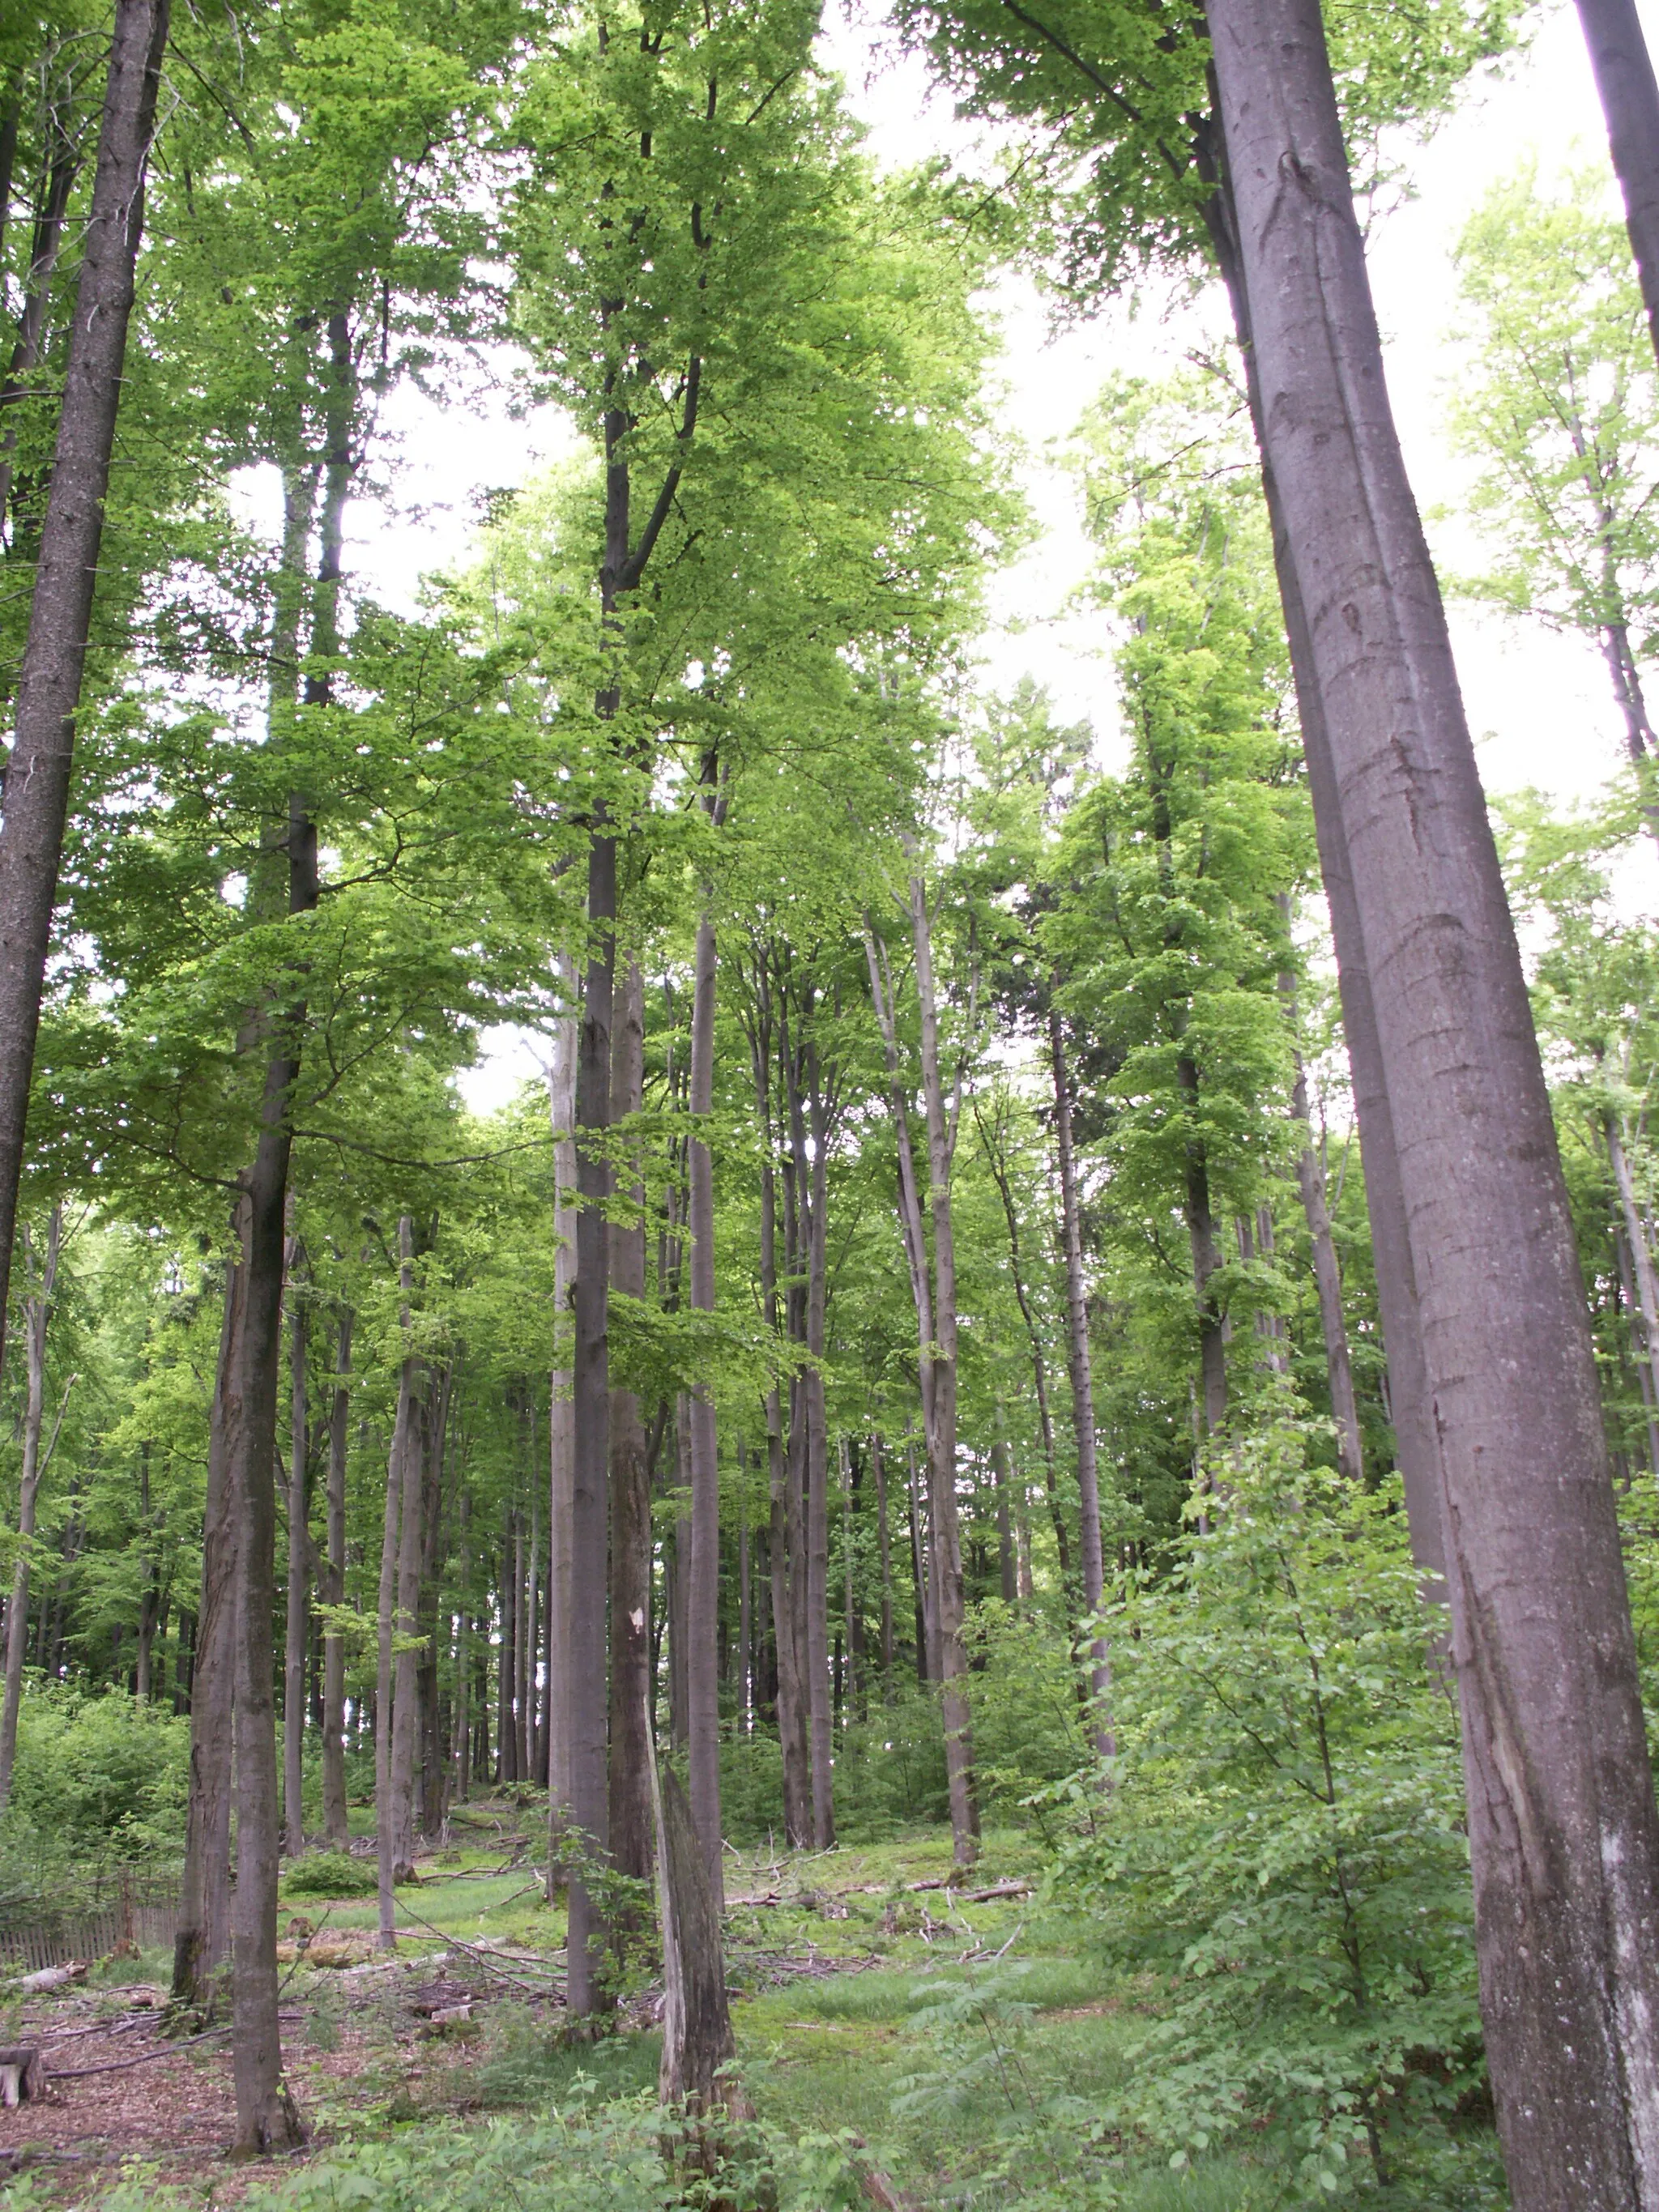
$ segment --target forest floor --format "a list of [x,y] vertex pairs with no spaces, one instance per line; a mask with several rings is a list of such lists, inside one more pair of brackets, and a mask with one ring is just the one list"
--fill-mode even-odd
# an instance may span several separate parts
[[[1006,2201],[1030,2188],[1033,2166],[1054,2159],[1054,2200],[1069,2206],[1064,2144],[1123,2075],[1124,2047],[1152,2001],[1091,1956],[1087,1930],[1038,1902],[1038,1850],[1030,1837],[991,1833],[968,1893],[948,1890],[949,1832],[928,1832],[890,1844],[823,1854],[733,1853],[727,1858],[728,1968],[742,2069],[762,2121],[789,2139],[857,2139],[904,2208]],[[655,2088],[657,1990],[641,1988],[622,2008],[617,2034],[572,2048],[561,2042],[563,1915],[543,1903],[533,1870],[540,1814],[527,1794],[458,1808],[448,1846],[418,1863],[419,1881],[400,1888],[396,1961],[373,1954],[374,1899],[286,1902],[280,1925],[309,1923],[307,1955],[288,1951],[282,2006],[289,2078],[313,2133],[307,2160],[418,2138],[422,2129],[636,2096]],[[0,2042],[44,2041],[51,2080],[46,2099],[0,2112],[0,2197],[49,2208],[94,2203],[116,2183],[204,2208],[230,2207],[272,2172],[225,2163],[234,2112],[228,2042],[167,2045],[155,2009],[169,1962],[158,1955],[92,1966],[84,1982],[47,1996],[0,1996]],[[1157,2162],[1112,2193],[1125,2212],[1235,2212],[1262,2202],[1245,2163],[1225,2159],[1182,2176]],[[1001,2186],[1012,2161],[1021,2170],[1018,2191]]]

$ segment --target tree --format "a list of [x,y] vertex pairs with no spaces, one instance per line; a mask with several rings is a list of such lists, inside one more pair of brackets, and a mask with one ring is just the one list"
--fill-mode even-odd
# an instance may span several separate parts
[[[1392,426],[1322,27],[1310,8],[1215,0],[1210,19],[1262,397],[1263,452],[1282,501],[1337,774],[1340,839],[1349,856],[1392,1103],[1413,1100],[1412,1141],[1398,1150],[1441,1452],[1455,1660],[1460,1688],[1486,2033],[1507,2165],[1517,2204],[1639,2204],[1654,2155],[1647,2100],[1628,2089],[1654,2065],[1646,1929],[1658,1909],[1659,1839],[1581,1278],[1522,971],[1462,714],[1438,595]],[[1501,1508],[1482,1470],[1495,1454],[1507,1470]]]
[[1652,787],[1656,741],[1642,683],[1642,663],[1652,652],[1656,594],[1659,594],[1659,532],[1650,476],[1659,422],[1659,374],[1618,227],[1597,208],[1601,180],[1590,173],[1571,178],[1561,193],[1540,197],[1530,169],[1496,187],[1466,227],[1456,249],[1462,301],[1474,320],[1476,378],[1461,382],[1450,415],[1458,445],[1482,465],[1470,505],[1497,537],[1498,566],[1480,587],[1502,605],[1593,636],[1601,647],[1624,725],[1625,740],[1651,834],[1659,838],[1659,804]]
[[63,843],[75,738],[144,207],[144,185],[169,21],[169,0],[117,0],[94,185],[49,495],[30,601],[28,636],[19,672],[9,772],[9,801],[0,813],[0,1342],[3,1323],[43,983]]

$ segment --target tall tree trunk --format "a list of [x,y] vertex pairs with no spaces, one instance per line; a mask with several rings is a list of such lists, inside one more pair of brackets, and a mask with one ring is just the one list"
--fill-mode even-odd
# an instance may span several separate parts
[[1627,228],[1656,349],[1659,354],[1659,88],[1635,0],[1577,0],[1577,9],[1606,120],[1612,160],[1625,204]]
[[807,1252],[806,1347],[810,1362],[803,1379],[802,1401],[805,1423],[805,1449],[803,1455],[806,1620],[805,1634],[811,1764],[811,1793],[814,1848],[825,1850],[835,1844],[833,1724],[828,1621],[829,1459],[823,1367],[827,1314],[827,1142],[823,1121],[815,1048],[808,1047],[809,1097],[814,1142],[808,1172],[811,1197],[806,1224]]
[[[346,1484],[350,1364],[354,1316],[349,1308],[341,1310],[337,1325],[335,1382],[331,1407],[326,1510],[326,1564],[329,1604],[343,1605],[346,1531]],[[324,1831],[330,1848],[345,1849],[349,1838],[344,1750],[345,1640],[337,1632],[324,1636],[322,1751]]]
[[143,210],[144,179],[168,27],[169,0],[117,0],[100,133],[44,526],[37,560],[0,818],[0,1345],[2,1348],[40,1002],[64,830],[73,753]]
[[393,1437],[388,1450],[382,1523],[382,1542],[377,1595],[377,1666],[374,1721],[378,1885],[378,1948],[387,1952],[395,1951],[397,1858],[392,1770],[396,1601],[403,1488],[397,1442],[400,1429],[394,1416]]
[[396,1565],[392,1681],[386,1818],[393,1882],[407,1879],[413,1867],[415,1766],[418,1738],[417,1651],[415,1642],[420,1626],[423,1486],[425,1470],[425,1364],[407,1347],[414,1285],[414,1224],[405,1213],[398,1223],[400,1298],[406,1349],[401,1364],[388,1478],[388,1493],[395,1481],[398,1493],[398,1537]]
[[[1305,1071],[1297,1049],[1290,1111],[1300,1126],[1301,1142],[1297,1163],[1298,1184],[1308,1231],[1321,1316],[1328,1385],[1337,1432],[1339,1465],[1343,1474],[1357,1483],[1364,1480],[1363,1448],[1344,1310],[1340,1270],[1332,1232],[1323,1161],[1311,1129]],[[1287,994],[1294,1023],[1294,994],[1292,984]]]
[[276,1921],[279,1840],[273,1675],[275,1454],[281,1350],[285,1210],[290,1137],[289,1103],[298,1072],[298,1060],[279,1042],[268,1063],[259,1142],[252,1167],[244,1172],[238,1217],[246,1306],[225,1404],[227,1481],[236,1518],[237,1588],[234,1687],[236,1879],[233,1908],[233,2043],[236,2103],[235,2152],[246,2157],[290,2148],[305,2140],[305,2130],[283,2079],[277,2011]]
[[1012,1607],[1017,1601],[1017,1577],[1011,1494],[1012,1486],[1009,1452],[1005,1437],[999,1432],[991,1447],[991,1463],[994,1490],[998,1542],[999,1594],[1003,1602]]
[[1605,1117],[1604,1127],[1623,1224],[1625,1243],[1634,1276],[1633,1285],[1639,1322],[1642,1355],[1652,1379],[1654,1402],[1659,1403],[1659,1288],[1647,1228],[1638,1198],[1619,1116],[1610,1111]]
[[[617,859],[616,837],[601,830],[590,842],[587,911],[592,938],[586,972],[576,1076],[578,1196],[573,1409],[575,1442],[570,1541],[571,1586],[569,1692],[570,1822],[582,1852],[601,1859],[608,1850],[607,1686],[606,1607],[580,1597],[605,1589],[607,1579],[610,1395],[608,1348],[609,1231],[605,1211],[612,1183],[604,1141],[609,1123]],[[568,2005],[574,2018],[591,2017],[605,2002],[599,1979],[603,1929],[587,1885],[576,1871],[568,1885]]]
[[[44,161],[44,189],[36,210],[23,297],[9,370],[0,392],[0,411],[8,423],[0,443],[0,526],[3,526],[11,502],[18,435],[18,404],[28,388],[28,380],[41,357],[52,277],[58,261],[70,201],[83,160],[81,133],[69,127],[70,100],[65,88],[48,100],[50,145]],[[17,518],[14,518],[13,548],[18,544]]]
[[307,1567],[310,1550],[307,1531],[307,1313],[299,1278],[304,1266],[304,1249],[295,1242],[289,1255],[290,1390],[288,1575],[286,1596],[283,1712],[283,1797],[285,1850],[290,1857],[298,1857],[304,1850],[302,1791],[306,1659],[308,1608]]
[[1519,957],[1464,719],[1436,583],[1392,422],[1322,24],[1314,0],[1211,0],[1209,13],[1255,337],[1266,447],[1306,599],[1307,629],[1336,774],[1337,840],[1347,848],[1390,1099],[1411,1102],[1410,1138],[1398,1151],[1440,1462],[1455,1661],[1460,1689],[1484,2017],[1502,2142],[1517,2212],[1625,2211],[1659,2201],[1659,1836],[1583,1282]]
[[[687,1668],[690,1801],[692,1817],[708,1869],[710,1891],[717,1913],[723,1898],[719,1727],[719,1672],[720,1505],[717,1431],[713,1397],[706,1383],[699,1383],[689,1397],[691,1504],[687,1613]],[[696,1133],[713,1113],[717,945],[714,921],[706,911],[699,919],[695,951],[689,1103],[694,1126],[687,1144],[690,1308],[713,1316],[715,1303],[714,1218],[712,1152],[705,1137]]]
[[894,1652],[893,1592],[887,1479],[881,1435],[878,1431],[871,1438],[871,1451],[876,1492],[880,1587],[880,1662],[882,1670],[884,1702],[892,1702],[891,1673]]
[[956,1491],[957,1425],[957,1309],[951,1184],[959,1097],[947,1112],[942,1074],[933,965],[932,918],[924,878],[918,872],[910,882],[910,907],[921,1026],[921,1063],[927,1131],[930,1207],[933,1234],[934,1352],[931,1359],[933,1413],[928,1438],[929,1484],[936,1553],[944,1713],[954,1862],[970,1867],[978,1855],[979,1819],[974,1775],[970,1711],[966,1689],[968,1663],[964,1632],[964,1600]]
[[[651,1463],[638,1394],[617,1388],[611,1396],[611,1663],[608,1810],[611,1862],[622,1875],[643,1881],[651,1874],[650,1741],[646,1724],[651,1688]],[[611,1113],[613,1125],[625,1121],[641,1109],[644,1077],[644,978],[637,960],[629,958],[617,997],[612,1038]],[[629,1219],[610,1227],[611,1282],[615,1291],[637,1300],[645,1296],[647,1249],[642,1152],[635,1146]]]
[[917,1680],[922,1684],[935,1683],[941,1679],[934,1584],[929,1562],[930,1547],[925,1544],[923,1532],[925,1514],[921,1501],[914,1444],[907,1441],[907,1495],[913,1581]]
[[[1073,1132],[1071,1088],[1060,1013],[1051,1003],[1048,1015],[1066,1291],[1068,1365],[1080,1503],[1079,1532],[1085,1618],[1098,1616],[1104,1601],[1103,1558],[1087,1303],[1083,1267],[1080,1210]],[[1109,1714],[1111,1680],[1109,1647],[1104,1638],[1097,1635],[1089,1646],[1093,1743],[1097,1756],[1104,1760],[1115,1755],[1115,1745]]]
[[1405,1492],[1411,1540],[1426,1600],[1443,1597],[1445,1551],[1442,1522],[1438,1461],[1422,1345],[1409,1227],[1367,954],[1340,814],[1335,766],[1304,596],[1266,433],[1263,399],[1225,138],[1218,112],[1201,127],[1195,145],[1196,166],[1209,191],[1202,211],[1229,299],[1261,464],[1263,490],[1271,523],[1275,571],[1285,624],[1323,881],[1338,965],[1343,1021],[1360,1144],[1378,1304],[1388,1363],[1396,1458]]
[[[775,1714],[781,1747],[782,1798],[786,1836],[791,1847],[803,1847],[811,1835],[809,1758],[805,1705],[804,1662],[796,1632],[797,1608],[794,1579],[798,1571],[793,1480],[793,1438],[786,1449],[781,1392],[775,1382],[765,1396],[769,1480],[768,1563],[777,1680]],[[767,1144],[761,1175],[759,1261],[763,1310],[768,1330],[775,1341],[783,1333],[778,1292],[776,1133],[771,1109],[771,1066],[775,1037],[767,951],[756,949],[750,1035],[757,1117]]]
[[27,1379],[20,1487],[17,1556],[7,1613],[3,1703],[0,1707],[0,1813],[9,1800],[15,1763],[18,1716],[27,1639],[30,1553],[34,1531],[39,1485],[51,1451],[42,1452],[47,1331],[61,1254],[63,1208],[61,1200],[52,1208],[38,1275],[30,1284],[23,1301]]
[[550,1839],[548,1890],[550,1899],[562,1885],[560,1866],[569,1805],[570,1654],[572,1593],[570,1547],[575,1442],[569,1357],[576,1262],[575,1089],[578,1025],[575,963],[565,953],[558,963],[561,997],[567,1008],[555,1027],[552,1059],[548,1075],[550,1117],[554,1143],[555,1197],[554,1200],[556,1352],[550,1400],[550,1747],[549,1753]]
[[738,1443],[738,1467],[741,1497],[738,1518],[739,1610],[737,1692],[738,1734],[745,1735],[751,1732],[753,1719],[753,1622],[751,1586],[750,1540],[747,1486],[747,1464],[744,1444]]
[[225,1420],[226,1394],[243,1321],[244,1275],[238,1258],[228,1259],[221,1339],[211,1413],[203,1532],[203,1570],[192,1657],[190,1768],[185,1849],[175,1943],[172,2002],[187,2014],[204,2016],[216,2007],[216,1977],[229,1954],[232,1742],[236,1631],[236,1521],[228,1475]]

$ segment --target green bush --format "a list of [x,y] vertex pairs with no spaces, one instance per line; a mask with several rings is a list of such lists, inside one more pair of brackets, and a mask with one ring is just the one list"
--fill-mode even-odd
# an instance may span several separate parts
[[[1202,1500],[1212,1522],[1170,1578],[1138,1577],[1108,1616],[1118,1754],[1110,1791],[1086,1768],[1051,1795],[1078,1817],[1053,1875],[1057,1896],[1091,1912],[1120,1968],[1153,1974],[1167,2001],[1137,2043],[1110,2124],[1185,2158],[1246,2129],[1264,2132],[1314,2193],[1391,2183],[1403,2161],[1447,2151],[1446,2130],[1401,2124],[1452,2110],[1482,2080],[1482,2060],[1455,1711],[1431,1650],[1442,1618],[1420,1598],[1396,1483],[1370,1495],[1306,1462],[1304,1430],[1290,1422],[1229,1453],[1222,1486]],[[1425,2179],[1411,2202],[1439,2202]]]
[[111,1855],[131,1858],[174,1855],[182,1848],[188,1785],[189,1723],[113,1688],[94,1696],[62,1685],[31,1683],[20,1705],[15,1766],[3,1832],[7,1856],[70,1857]]
[[340,1850],[310,1850],[285,1869],[281,1885],[284,1899],[304,1898],[342,1899],[374,1894],[378,1887],[378,1868],[374,1860],[356,1858]]

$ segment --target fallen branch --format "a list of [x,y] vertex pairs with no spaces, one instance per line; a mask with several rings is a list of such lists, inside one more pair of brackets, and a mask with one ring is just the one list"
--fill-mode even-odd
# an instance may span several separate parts
[[[479,1961],[489,1971],[493,1971],[501,1979],[533,1996],[543,1998],[556,1996],[562,1999],[562,1992],[545,1987],[538,1987],[506,1972],[500,1964],[498,1955],[469,1944],[423,1921],[400,1899],[400,1908],[429,1933],[449,1946]],[[412,1933],[400,1929],[398,1933]]]

